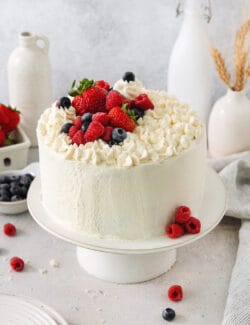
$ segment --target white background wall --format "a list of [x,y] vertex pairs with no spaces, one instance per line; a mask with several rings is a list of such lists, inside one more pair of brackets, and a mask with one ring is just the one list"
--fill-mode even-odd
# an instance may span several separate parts
[[[8,103],[7,75],[6,70],[7,60],[10,53],[17,45],[18,35],[21,31],[29,31],[43,33],[51,40],[50,57],[53,75],[53,89],[55,98],[64,95],[69,88],[73,79],[78,79],[86,76],[92,78],[108,80],[112,83],[121,77],[124,71],[131,70],[149,87],[165,89],[169,55],[181,24],[182,18],[175,18],[175,10],[178,0],[41,0],[0,0],[0,101]],[[229,62],[232,58],[232,46],[235,30],[242,18],[242,13],[246,16],[246,10],[242,7],[250,0],[212,0],[213,18],[208,27],[212,42],[226,54]],[[225,87],[215,75],[214,94],[214,100],[225,91]]]

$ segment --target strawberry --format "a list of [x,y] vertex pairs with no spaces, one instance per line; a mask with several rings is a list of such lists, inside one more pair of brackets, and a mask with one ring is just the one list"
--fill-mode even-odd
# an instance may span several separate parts
[[68,135],[72,138],[74,135],[80,128],[74,125],[72,126],[71,126],[69,130]]
[[109,83],[103,80],[100,80],[96,82],[96,86],[101,87],[99,88],[104,88],[105,90],[109,90],[110,88],[110,87]]
[[78,130],[73,136],[72,138],[72,142],[73,144],[77,144],[78,145],[83,144],[85,143],[84,136],[84,132],[82,130]]
[[190,217],[188,221],[185,224],[185,229],[188,233],[195,234],[199,233],[201,228],[201,224],[200,220],[194,217]]
[[19,272],[23,270],[24,268],[24,262],[21,258],[17,257],[12,257],[10,260],[10,265],[13,270],[17,272]]
[[108,111],[112,109],[114,107],[118,106],[122,106],[122,104],[124,100],[125,99],[123,95],[122,95],[117,91],[113,90],[108,93],[106,101],[106,107]]
[[136,107],[137,107],[143,110],[154,109],[154,105],[149,98],[147,94],[142,94],[138,95],[135,99],[135,103]]
[[189,207],[185,206],[180,206],[176,209],[175,216],[175,222],[181,224],[185,224],[189,219],[191,215],[191,212]]
[[121,107],[113,107],[109,112],[108,114],[110,118],[110,122],[111,126],[115,127],[119,127],[124,129],[126,131],[131,132],[135,129],[136,125],[134,121],[124,112],[122,111]]
[[176,301],[174,302],[181,301],[183,297],[183,291],[181,286],[179,285],[175,285],[171,286],[168,290],[168,298],[172,301]]
[[104,129],[104,134],[103,132],[102,138],[105,142],[109,142],[111,140],[111,136],[112,134],[113,128],[109,126],[106,126]]
[[75,125],[79,130],[81,128],[82,124],[81,116],[77,116],[76,119],[75,118],[73,125],[74,123],[74,127]]
[[10,118],[9,113],[10,115],[9,108],[2,104],[0,104],[0,124],[1,126],[5,126],[10,122]]
[[99,86],[95,86],[87,89],[82,94],[85,112],[95,113],[98,112],[105,112],[106,110],[106,99],[107,91],[103,88],[97,87]]
[[8,223],[4,225],[3,230],[5,235],[10,236],[14,236],[16,233],[16,228],[13,224],[9,223]]
[[184,236],[184,230],[182,226],[178,224],[174,224],[176,223],[172,224],[169,224],[166,228],[166,235],[167,233],[168,237],[173,238],[177,238],[182,236],[183,234]]
[[110,119],[107,113],[101,112],[97,112],[99,113],[95,113],[92,117],[92,121],[96,121],[100,123],[104,126],[107,126],[109,123],[109,119]]
[[94,121],[90,123],[88,128],[84,136],[85,142],[90,142],[94,141],[98,139],[103,135],[104,131],[104,126],[100,123],[96,121]]
[[0,130],[0,146],[1,148],[4,144],[6,136],[4,131],[1,129]]
[[9,116],[10,120],[6,127],[4,129],[6,133],[11,131],[15,129],[16,129],[16,126],[17,128],[19,121],[20,123],[20,115],[18,111],[17,113],[17,111],[13,109],[9,109]]
[[74,97],[72,101],[71,105],[75,108],[77,116],[78,115],[83,115],[86,111],[83,97],[80,95],[78,95]]

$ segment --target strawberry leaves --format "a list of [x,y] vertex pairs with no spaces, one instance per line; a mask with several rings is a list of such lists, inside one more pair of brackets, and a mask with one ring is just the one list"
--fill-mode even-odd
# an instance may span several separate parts
[[79,81],[79,85],[77,87],[76,84],[76,80],[73,81],[70,91],[67,93],[71,96],[74,97],[78,95],[81,95],[84,91],[85,90],[91,87],[95,86],[96,82],[94,80],[90,80],[86,78],[82,79],[84,80]]

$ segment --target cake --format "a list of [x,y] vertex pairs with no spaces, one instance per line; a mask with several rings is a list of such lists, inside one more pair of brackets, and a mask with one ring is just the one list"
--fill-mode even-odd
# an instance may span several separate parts
[[194,215],[198,216],[203,198],[206,170],[206,140],[205,129],[197,115],[185,104],[180,103],[176,98],[168,96],[167,92],[147,89],[134,77],[133,73],[126,73],[122,80],[117,81],[111,89],[108,83],[102,80],[95,83],[86,79],[82,80],[77,88],[74,81],[69,97],[64,97],[57,101],[41,115],[38,123],[37,132],[39,147],[42,204],[51,218],[60,225],[86,235],[117,240],[140,240],[154,238],[164,235],[166,226],[172,220],[176,206],[185,205],[190,207]]

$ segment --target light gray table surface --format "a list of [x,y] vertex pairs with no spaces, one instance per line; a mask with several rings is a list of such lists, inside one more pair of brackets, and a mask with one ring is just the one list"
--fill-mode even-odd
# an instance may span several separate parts
[[[155,325],[168,324],[161,317],[162,310],[167,307],[175,308],[177,316],[173,324],[196,325],[217,325],[221,324],[231,273],[237,250],[240,221],[230,218],[224,218],[220,224],[208,235],[194,243],[178,249],[177,262],[169,272],[153,280],[141,284],[125,285],[120,285],[103,282],[88,275],[79,266],[76,258],[74,246],[49,234],[38,226],[28,212],[14,216],[0,216],[0,227],[9,222],[15,223],[18,231],[16,237],[8,237],[1,233],[0,238],[0,292],[5,293],[29,296],[33,297],[54,308],[67,320],[70,325],[96,325],[100,324],[119,325]],[[167,288],[173,284],[179,284],[183,286],[184,292],[184,298],[181,302],[175,303],[169,301],[166,296]],[[23,272],[19,273],[10,270],[9,259],[13,256],[19,256],[29,262]],[[30,153],[29,161],[37,161],[37,150],[32,149]],[[52,268],[49,263],[52,258],[60,262],[60,268]]]

